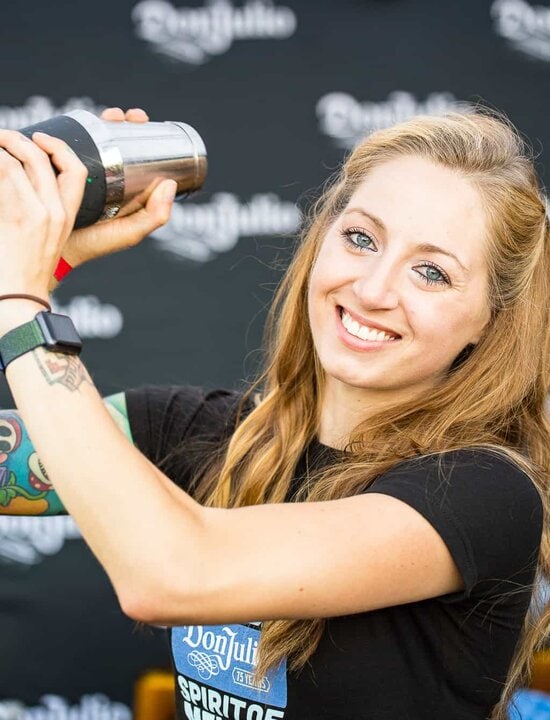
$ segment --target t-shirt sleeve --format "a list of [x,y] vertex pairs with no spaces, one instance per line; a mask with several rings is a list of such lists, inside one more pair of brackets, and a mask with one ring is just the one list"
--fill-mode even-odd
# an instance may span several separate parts
[[129,422],[134,444],[147,458],[183,489],[188,490],[195,471],[232,431],[242,392],[219,389],[207,391],[197,386],[147,386],[128,390],[125,394]]
[[191,386],[148,386],[125,391],[128,416],[134,444],[147,458],[156,465],[174,449],[185,437],[205,399],[205,393],[202,388]]
[[366,491],[390,495],[410,505],[428,520],[446,544],[464,581],[464,590],[440,597],[445,602],[455,602],[471,597],[484,597],[517,591],[533,582],[541,539],[543,516],[541,500],[532,480],[510,459],[490,450],[476,449],[465,449],[437,455],[425,456],[401,463],[377,479]]

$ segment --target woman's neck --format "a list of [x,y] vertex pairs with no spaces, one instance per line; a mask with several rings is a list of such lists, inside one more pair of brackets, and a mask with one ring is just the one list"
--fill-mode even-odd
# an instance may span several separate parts
[[322,399],[321,415],[318,438],[322,444],[338,449],[344,449],[353,431],[357,426],[385,409],[394,408],[411,400],[427,390],[423,387],[405,390],[386,391],[355,387],[331,378],[326,382],[323,392]]

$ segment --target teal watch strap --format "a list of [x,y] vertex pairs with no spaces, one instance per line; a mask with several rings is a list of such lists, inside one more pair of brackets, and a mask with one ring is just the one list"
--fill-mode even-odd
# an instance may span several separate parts
[[38,323],[35,319],[31,321],[13,329],[0,338],[0,370],[4,370],[7,365],[13,360],[23,354],[24,354],[45,343],[45,336]]
[[48,350],[65,354],[78,355],[82,347],[82,342],[70,317],[43,311],[38,313],[33,320],[13,329],[0,338],[0,371],[4,371],[7,365],[16,358],[40,346],[45,346]]

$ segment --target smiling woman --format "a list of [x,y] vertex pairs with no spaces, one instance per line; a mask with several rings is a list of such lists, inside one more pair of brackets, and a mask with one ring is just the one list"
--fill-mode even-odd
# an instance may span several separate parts
[[[443,378],[464,347],[477,345],[490,318],[486,237],[489,232],[480,194],[470,180],[451,169],[419,156],[405,155],[374,166],[350,196],[348,205],[329,227],[321,242],[310,277],[308,305],[313,340],[325,373],[325,389],[337,407],[355,407],[362,415],[378,411],[380,403],[401,405],[404,401],[424,394]],[[346,426],[339,422],[336,431],[321,423],[321,437],[330,444],[344,445],[356,419],[351,415]],[[343,352],[342,343],[355,352]]]
[[[534,584],[549,573],[550,434],[543,407],[549,384],[550,233],[545,201],[528,148],[506,117],[480,108],[477,112],[418,117],[368,136],[351,154],[318,203],[275,298],[268,325],[265,372],[244,392],[181,387],[132,389],[102,402],[80,359],[42,347],[15,357],[6,375],[20,412],[3,412],[6,438],[1,508],[16,513],[17,492],[58,512],[63,502],[111,578],[124,612],[138,620],[170,626],[179,718],[253,718],[290,720],[503,719],[513,690],[526,679],[530,657],[550,628],[550,611],[529,615]],[[84,263],[86,245],[67,234],[80,200],[73,189],[85,181],[77,161],[53,138],[23,145],[16,133],[0,132],[9,159],[0,157],[0,249],[3,259],[0,292],[44,294],[61,252],[79,246],[78,260]],[[30,300],[0,302],[0,335],[32,319],[40,307]],[[128,246],[129,218],[109,235],[108,252]],[[144,207],[149,226],[167,217],[159,195]],[[27,471],[27,459],[36,452],[34,465],[43,471],[38,492]],[[60,170],[56,180],[48,159]]]

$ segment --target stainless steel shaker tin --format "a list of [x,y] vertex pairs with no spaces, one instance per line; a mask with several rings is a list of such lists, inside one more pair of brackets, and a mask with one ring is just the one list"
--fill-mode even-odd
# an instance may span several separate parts
[[135,123],[124,121],[115,122],[100,119],[88,111],[76,110],[64,114],[79,123],[91,137],[96,145],[105,173],[106,190],[103,210],[100,220],[116,216],[118,212],[157,178],[174,179],[177,183],[177,195],[183,195],[198,190],[204,182],[207,172],[207,155],[205,145],[196,130],[188,124],[174,121]]

